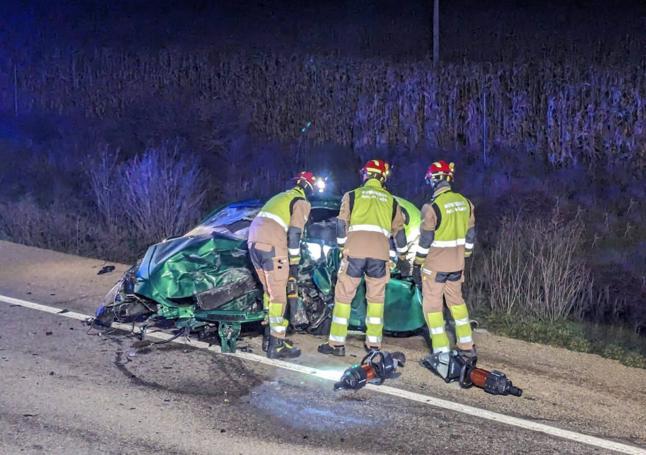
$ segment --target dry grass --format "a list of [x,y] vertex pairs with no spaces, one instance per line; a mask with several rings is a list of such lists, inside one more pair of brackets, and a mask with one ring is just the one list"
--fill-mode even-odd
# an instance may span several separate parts
[[126,262],[138,259],[148,246],[170,236],[182,234],[195,224],[202,214],[206,186],[196,158],[183,150],[181,142],[163,142],[159,147],[149,149],[127,161],[120,162],[117,154],[103,148],[96,161],[88,170],[91,206],[83,207],[85,201],[71,200],[56,200],[53,204],[44,206],[28,195],[16,201],[0,202],[0,237],[24,244],[82,255]]
[[[64,114],[79,112],[91,117],[121,117],[133,106],[154,98],[187,99],[196,105],[224,103],[247,115],[254,130],[269,138],[292,142],[301,134],[301,128],[311,121],[308,137],[315,143],[333,143],[349,146],[358,151],[400,143],[412,149],[420,146],[447,149],[484,149],[509,147],[536,154],[557,165],[577,161],[633,159],[633,166],[643,169],[646,165],[646,73],[643,62],[611,67],[570,59],[568,64],[543,61],[509,64],[447,64],[435,71],[428,62],[395,63],[379,60],[301,56],[231,54],[205,50],[119,51],[98,49],[92,52],[59,52],[32,63],[18,65],[20,106],[23,111],[38,109]],[[190,116],[198,116],[200,112],[185,112]],[[12,93],[0,96],[11,100]]]

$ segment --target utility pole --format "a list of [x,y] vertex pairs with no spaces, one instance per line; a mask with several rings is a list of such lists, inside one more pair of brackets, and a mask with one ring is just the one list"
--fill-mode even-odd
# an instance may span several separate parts
[[436,66],[439,64],[439,4],[439,0],[434,0],[433,23],[433,65]]
[[17,64],[14,63],[14,94],[14,111],[16,118],[18,115],[19,104],[18,99],[18,83],[17,68]]

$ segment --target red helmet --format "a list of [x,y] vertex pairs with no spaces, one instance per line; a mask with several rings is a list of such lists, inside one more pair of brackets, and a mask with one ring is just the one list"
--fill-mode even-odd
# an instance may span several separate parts
[[302,181],[311,186],[312,188],[315,183],[316,179],[316,178],[313,172],[309,171],[302,171],[295,175],[296,176],[292,179],[297,182]]
[[361,169],[361,174],[364,180],[370,175],[375,175],[385,181],[389,175],[390,171],[390,165],[386,161],[382,160],[369,160]]
[[301,171],[292,179],[296,181],[297,186],[298,184],[305,189],[309,189],[309,191],[314,191],[315,189],[319,192],[323,192],[325,190],[326,182],[326,178],[316,177],[313,172],[309,171]]
[[440,160],[432,163],[428,168],[425,177],[426,181],[442,178],[448,181],[453,180],[454,176],[454,163],[448,163],[444,160]]

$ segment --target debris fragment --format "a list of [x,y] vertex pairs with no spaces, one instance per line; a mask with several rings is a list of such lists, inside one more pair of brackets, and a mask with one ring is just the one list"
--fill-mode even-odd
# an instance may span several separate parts
[[109,273],[115,270],[116,267],[113,265],[107,265],[103,267],[97,272],[97,275],[106,274],[104,273]]

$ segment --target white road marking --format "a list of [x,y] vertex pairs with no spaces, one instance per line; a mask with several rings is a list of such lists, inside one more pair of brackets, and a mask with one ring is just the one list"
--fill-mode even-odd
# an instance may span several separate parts
[[[434,397],[383,385],[367,385],[370,390],[387,395],[398,397],[428,405],[533,431],[621,453],[630,454],[646,455],[646,450],[641,448],[620,443],[523,419]],[[223,354],[279,368],[337,382],[339,378],[338,372],[331,375],[329,371],[268,358],[255,354],[240,352],[229,354]],[[63,309],[0,295],[0,301],[11,305],[15,305],[77,320],[87,320],[91,316]],[[201,341],[191,341],[181,338],[176,338],[173,342],[211,351],[221,354],[220,348]],[[146,333],[146,337],[161,340],[169,340],[173,335],[163,332]],[[133,327],[129,324],[113,323],[113,327],[129,331]]]

